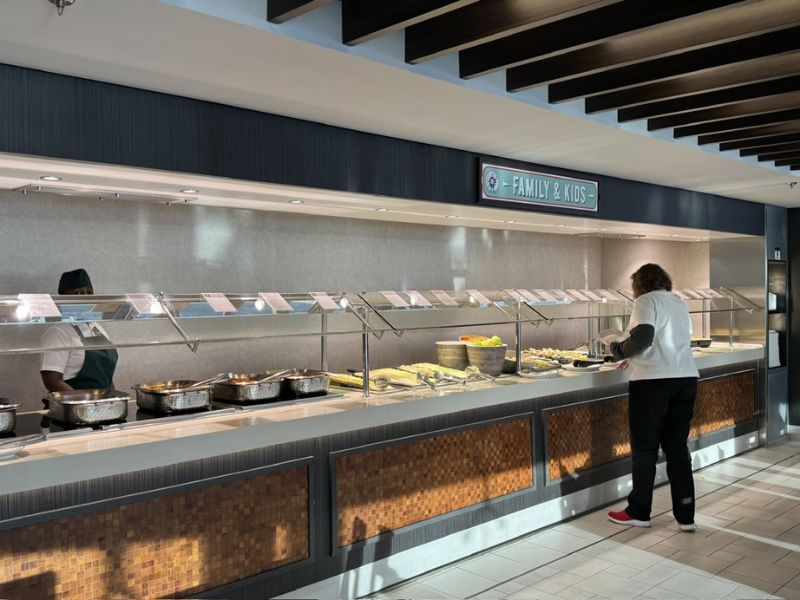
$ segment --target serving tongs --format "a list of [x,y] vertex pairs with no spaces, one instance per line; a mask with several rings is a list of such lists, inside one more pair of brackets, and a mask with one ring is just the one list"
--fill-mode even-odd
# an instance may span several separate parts
[[48,436],[44,433],[40,433],[0,442],[0,461],[16,458],[22,453],[26,446],[46,440]]
[[465,372],[468,376],[464,383],[471,381],[488,381],[494,384],[496,379],[496,377],[482,373],[477,367],[469,365],[465,368]]
[[234,373],[230,372],[222,373],[207,379],[198,381],[190,385],[184,387],[182,390],[190,390],[209,385],[211,385],[220,381],[228,380],[234,377]]
[[293,374],[297,373],[297,369],[285,369],[269,375],[265,377],[256,381],[248,382],[249,385],[258,385],[263,383],[270,382],[283,377],[288,374]]

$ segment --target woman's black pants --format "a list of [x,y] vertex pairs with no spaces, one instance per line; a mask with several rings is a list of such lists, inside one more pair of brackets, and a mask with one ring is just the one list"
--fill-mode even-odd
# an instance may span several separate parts
[[674,518],[681,524],[694,523],[695,501],[691,457],[687,446],[687,442],[697,389],[697,377],[630,381],[629,386],[629,422],[632,452],[632,491],[628,497],[627,513],[637,520],[649,520],[652,506],[652,499],[659,445],[666,455],[667,473],[670,483]]

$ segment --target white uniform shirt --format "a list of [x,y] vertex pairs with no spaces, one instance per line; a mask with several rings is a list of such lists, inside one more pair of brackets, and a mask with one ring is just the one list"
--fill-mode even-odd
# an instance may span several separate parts
[[[53,371],[63,374],[63,380],[67,381],[76,377],[82,369],[85,358],[85,352],[82,348],[78,350],[52,351],[43,353],[41,371]],[[51,347],[82,347],[81,339],[73,326],[65,324],[51,327],[47,329],[42,338],[42,344]],[[79,323],[75,325],[80,329],[82,335],[86,337],[92,337],[99,334],[107,337],[106,333],[97,323]]]
[[654,291],[638,297],[634,303],[628,331],[639,325],[652,325],[655,331],[653,345],[630,359],[630,380],[640,380],[670,378],[699,377],[699,373],[691,351],[691,342],[692,326],[687,304],[674,293],[665,291]]

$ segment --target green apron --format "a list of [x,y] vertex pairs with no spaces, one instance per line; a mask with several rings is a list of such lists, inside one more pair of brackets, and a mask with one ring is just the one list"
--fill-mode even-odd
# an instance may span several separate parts
[[[85,358],[82,368],[74,378],[65,382],[75,389],[108,389],[112,386],[113,378],[118,358],[117,350],[113,349],[105,349],[103,350],[85,350]],[[101,334],[89,337],[83,335],[78,326],[73,326],[85,347],[100,343],[105,344],[111,342]]]

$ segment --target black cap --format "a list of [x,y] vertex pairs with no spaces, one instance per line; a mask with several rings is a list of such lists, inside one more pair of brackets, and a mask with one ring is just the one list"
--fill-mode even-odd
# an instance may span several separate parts
[[62,273],[59,281],[58,292],[60,295],[73,290],[86,287],[91,287],[92,283],[90,277],[85,269],[80,268],[75,270]]

